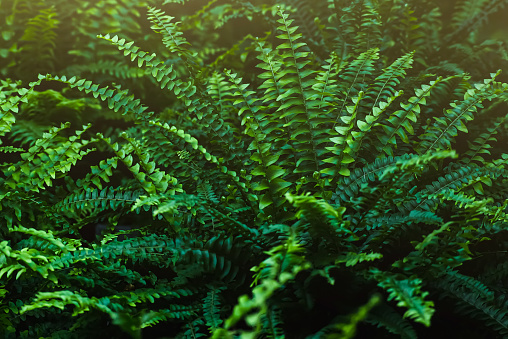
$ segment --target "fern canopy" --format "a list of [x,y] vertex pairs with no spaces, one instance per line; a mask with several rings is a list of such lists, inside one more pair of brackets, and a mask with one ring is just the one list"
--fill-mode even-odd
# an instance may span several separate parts
[[[443,310],[451,310],[464,324],[451,330],[458,338],[508,335],[506,287],[508,156],[505,152],[508,87],[501,70],[491,69],[489,54],[501,65],[507,60],[502,41],[480,43],[487,19],[505,8],[506,1],[457,1],[451,20],[443,17],[444,4],[436,7],[433,1],[290,1],[284,6],[255,2],[209,2],[197,12],[167,15],[184,1],[104,1],[97,5],[81,0],[42,2],[0,1],[2,40],[14,43],[10,49],[0,48],[0,290],[0,331],[7,338],[165,337],[186,338],[283,338],[424,337],[443,332],[441,324],[450,322]],[[234,24],[253,21],[269,33],[228,31],[239,38],[228,47],[217,43],[216,29],[223,33]],[[70,62],[62,67],[59,45],[71,41]],[[138,10],[147,5],[147,20]],[[36,52],[41,56],[36,63],[29,61]]]

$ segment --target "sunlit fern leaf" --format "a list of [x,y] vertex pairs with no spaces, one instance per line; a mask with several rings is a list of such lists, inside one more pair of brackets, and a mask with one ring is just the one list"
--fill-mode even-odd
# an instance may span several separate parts
[[8,83],[3,84],[2,88],[0,91],[0,136],[2,136],[9,132],[16,120],[15,114],[19,114],[19,107],[21,103],[26,103],[28,96],[33,90],[34,87],[40,84],[42,80],[40,78],[38,81],[32,82],[29,84],[28,88],[22,87],[18,89],[16,85]]
[[357,96],[359,92],[367,90],[368,84],[365,82],[366,78],[371,76],[375,70],[374,65],[379,58],[379,48],[373,48],[363,52],[353,60],[349,62],[339,74],[340,81],[337,93],[343,98],[341,101],[342,103],[336,113],[336,122],[340,118],[344,110],[346,103],[348,103],[348,99],[352,97]]
[[397,90],[396,89],[406,75],[408,69],[412,67],[414,51],[401,56],[397,59],[385,69],[384,68],[383,73],[377,76],[370,88],[366,92],[366,98],[369,103],[373,101],[371,108],[375,109],[380,101],[387,101],[396,94]]
[[153,288],[137,289],[136,292],[128,292],[118,293],[115,298],[110,298],[106,297],[100,298],[83,296],[69,291],[39,292],[31,304],[26,304],[21,311],[23,313],[29,312],[40,307],[56,307],[61,309],[68,305],[74,305],[73,314],[76,315],[86,312],[93,308],[97,309],[107,314],[113,314],[123,310],[129,304],[134,305],[138,303],[144,303],[147,301],[154,303],[155,299],[164,298],[178,298],[192,295],[192,291],[183,289],[174,290],[162,286],[158,288]]
[[27,191],[37,191],[45,186],[52,186],[52,181],[61,173],[66,173],[80,160],[86,155],[96,149],[88,147],[89,143],[95,142],[95,140],[82,140],[81,136],[91,125],[83,126],[83,129],[76,131],[74,135],[67,138],[60,138],[59,133],[63,130],[69,128],[70,123],[60,125],[60,127],[52,127],[47,133],[43,133],[42,138],[38,139],[25,153],[20,154],[21,161],[11,165],[5,170],[9,177],[3,184],[13,187],[23,188]]
[[135,117],[148,119],[154,112],[145,112],[147,107],[141,105],[139,99],[134,99],[134,95],[129,95],[127,90],[109,88],[109,86],[101,87],[89,80],[73,77],[69,79],[65,76],[60,77],[47,74],[48,75],[39,75],[39,80],[45,80],[49,81],[52,80],[61,82],[67,84],[72,88],[76,88],[80,91],[87,93],[92,93],[93,96],[107,102],[109,108],[116,112],[120,111],[126,115],[134,114]]
[[313,237],[318,243],[328,238],[331,245],[341,242],[350,237],[349,240],[354,239],[354,236],[349,228],[349,222],[343,220],[343,215],[347,209],[343,207],[335,208],[323,200],[310,196],[295,196],[288,193],[286,197],[290,203],[297,208],[296,217],[309,224],[310,227],[302,227],[301,232],[307,228],[312,238]]
[[345,107],[347,112],[340,117],[341,123],[335,123],[334,129],[336,133],[335,136],[329,139],[333,146],[325,147],[330,157],[323,160],[324,163],[331,164],[319,172],[327,175],[338,176],[336,175],[346,176],[350,175],[349,165],[355,161],[356,152],[358,148],[355,138],[357,125],[357,116],[359,107],[364,96],[364,92],[359,92],[357,97],[352,98],[352,104]]
[[255,151],[250,158],[252,160],[260,164],[251,171],[252,176],[261,176],[268,182],[253,185],[254,190],[264,193],[259,200],[259,207],[261,211],[274,203],[276,208],[284,202],[281,197],[291,184],[282,178],[280,178],[285,172],[281,166],[276,164],[281,152],[276,152],[272,153],[272,146],[270,142],[270,138],[266,136],[265,127],[267,125],[264,120],[268,120],[261,110],[256,97],[252,96],[255,92],[248,90],[248,84],[243,84],[241,79],[227,70],[226,74],[229,78],[231,83],[231,88],[235,91],[232,97],[236,100],[232,103],[239,108],[238,115],[243,116],[242,123],[246,127],[244,133],[252,137],[252,141],[247,149]]
[[297,41],[302,38],[302,33],[296,33],[298,27],[292,26],[293,21],[283,10],[279,8],[277,22],[281,25],[276,28],[282,33],[276,36],[284,42],[276,47],[281,57],[282,67],[280,75],[281,93],[276,100],[283,102],[278,110],[286,109],[289,120],[283,127],[288,127],[294,131],[293,135],[294,141],[291,143],[297,154],[298,159],[296,173],[311,173],[319,169],[319,161],[312,154],[316,153],[323,131],[314,126],[320,116],[320,112],[316,112],[315,108],[318,104],[314,97],[315,92],[312,87],[316,82],[310,78],[315,72],[310,68],[305,66],[310,64],[309,52],[303,49],[306,43]]

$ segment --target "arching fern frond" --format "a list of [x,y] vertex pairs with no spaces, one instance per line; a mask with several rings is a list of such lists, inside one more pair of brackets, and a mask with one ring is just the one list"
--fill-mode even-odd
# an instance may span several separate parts
[[148,7],[148,18],[152,24],[151,28],[156,32],[161,34],[163,37],[163,43],[168,48],[171,53],[175,53],[183,59],[192,75],[197,76],[195,73],[197,69],[196,53],[192,53],[183,46],[190,45],[184,37],[182,37],[182,32],[178,30],[177,23],[172,23],[173,17],[166,15],[162,10],[152,7]]
[[396,111],[390,115],[386,124],[380,124],[384,131],[384,133],[378,133],[377,136],[380,144],[375,146],[380,152],[384,152],[388,155],[394,155],[397,144],[396,137],[398,136],[403,142],[408,143],[409,141],[409,136],[414,134],[413,124],[417,122],[421,109],[420,105],[426,105],[426,98],[430,96],[431,92],[436,85],[443,80],[440,76],[436,80],[431,81],[429,85],[422,85],[420,89],[415,89],[415,96],[410,97],[407,101],[407,103],[401,103],[400,105],[402,109]]
[[39,139],[35,143],[27,152],[20,154],[21,161],[11,165],[5,170],[8,177],[4,184],[10,187],[36,191],[52,184],[52,180],[58,175],[69,172],[72,167],[87,154],[95,150],[87,147],[89,143],[97,141],[95,139],[89,140],[80,140],[82,135],[92,125],[84,126],[81,131],[76,131],[75,135],[67,138],[58,139],[58,134],[64,129],[69,128],[70,124],[62,124],[59,128],[53,127]]
[[114,297],[91,298],[69,291],[39,292],[31,304],[25,304],[21,311],[22,314],[37,309],[44,307],[54,307],[62,309],[69,305],[75,306],[72,314],[77,315],[86,312],[93,308],[97,309],[110,315],[124,310],[127,305],[132,305],[149,302],[153,303],[155,299],[164,298],[178,298],[192,295],[192,291],[183,289],[175,290],[162,286],[158,288],[148,289],[139,289],[134,292],[117,293]]
[[418,209],[427,210],[433,210],[439,200],[435,198],[427,198],[431,195],[440,193],[440,192],[452,189],[459,189],[468,184],[472,180],[481,176],[481,171],[475,167],[462,167],[455,171],[447,174],[439,178],[431,184],[426,186],[426,188],[414,194],[416,198],[400,207],[400,211],[410,211]]
[[[507,302],[504,296],[492,298],[492,293],[485,288],[484,285],[470,277],[465,277],[459,280],[455,276],[451,276],[453,283],[445,282],[436,282],[437,286],[444,291],[445,295],[453,297],[456,301],[458,306],[457,311],[465,314],[476,319],[482,319],[488,326],[492,328],[502,336],[508,335],[508,319]],[[483,298],[486,292],[487,299]]]
[[463,100],[458,103],[451,103],[452,108],[446,110],[444,118],[435,117],[436,122],[427,128],[425,132],[418,137],[422,140],[417,147],[418,152],[422,154],[432,151],[437,151],[445,149],[449,149],[458,131],[467,132],[466,122],[474,119],[473,113],[484,106],[480,105],[484,100],[495,97],[500,93],[508,89],[508,85],[504,84],[497,84],[493,81],[500,74],[499,70],[497,73],[493,74],[491,79],[486,79],[483,84],[478,84],[473,88],[469,89],[466,93]]
[[349,176],[343,178],[339,183],[334,195],[336,203],[338,204],[342,201],[347,201],[351,197],[356,196],[363,184],[375,181],[386,169],[395,164],[402,159],[409,159],[411,155],[405,155],[398,157],[391,157],[393,156],[376,158],[374,162],[363,167],[356,168]]
[[115,213],[125,213],[129,211],[136,201],[136,199],[140,196],[142,191],[124,191],[124,190],[112,187],[107,187],[103,189],[88,189],[78,192],[73,193],[55,205],[54,210],[69,217],[78,218],[82,218],[92,213],[95,214],[105,210],[115,211]]
[[491,127],[487,127],[487,132],[483,133],[472,142],[468,141],[469,149],[464,155],[461,161],[465,164],[468,164],[472,162],[478,162],[479,164],[483,164],[487,161],[483,158],[483,154],[491,155],[490,149],[493,147],[491,144],[497,141],[495,136],[508,118],[508,116],[503,116],[505,117],[500,117],[495,120]]

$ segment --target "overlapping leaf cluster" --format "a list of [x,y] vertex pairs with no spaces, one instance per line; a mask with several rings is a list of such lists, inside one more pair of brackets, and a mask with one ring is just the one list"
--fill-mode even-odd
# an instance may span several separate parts
[[[98,35],[116,47],[159,86],[161,93],[172,98],[169,106],[160,112],[120,87],[71,76],[42,75],[28,85],[3,79],[0,88],[0,153],[5,154],[0,181],[0,327],[7,338],[52,336],[66,338],[101,335],[143,337],[162,335],[182,338],[321,337],[365,335],[376,336],[382,331],[410,338],[429,333],[442,304],[456,303],[457,314],[480,320],[479,329],[500,335],[508,334],[505,276],[508,175],[508,155],[501,152],[495,136],[505,121],[507,83],[499,82],[500,70],[480,82],[463,73],[437,76],[412,67],[422,64],[421,37],[409,25],[396,58],[379,42],[387,10],[396,22],[411,23],[413,12],[398,1],[374,2],[351,2],[350,6],[330,1],[328,22],[315,30],[298,28],[289,10],[279,7],[257,8],[244,3],[246,13],[273,12],[274,35],[254,40],[248,52],[257,55],[257,69],[243,75],[241,69],[216,69],[217,62],[208,67],[184,37],[175,19],[156,8],[148,7],[148,20],[168,51],[182,62],[175,65],[115,34]],[[34,89],[51,80],[103,102],[105,110],[119,114],[133,124],[121,133],[100,133],[87,124],[81,128],[66,123],[51,127],[34,139],[21,137],[16,129],[27,107],[33,112],[37,96]],[[108,225],[98,239],[84,235],[86,228],[99,223]],[[301,31],[326,44],[325,50],[315,52]],[[340,17],[342,35],[328,40]],[[494,122],[479,133],[470,121],[484,123]],[[88,156],[99,154],[97,163],[87,163]],[[473,141],[454,151],[466,138]],[[71,107],[84,103],[73,99]]]

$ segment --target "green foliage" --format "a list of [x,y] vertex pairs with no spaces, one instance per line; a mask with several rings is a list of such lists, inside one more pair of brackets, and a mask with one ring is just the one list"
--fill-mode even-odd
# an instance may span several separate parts
[[[508,87],[499,71],[480,81],[488,60],[464,75],[459,53],[477,44],[485,18],[504,7],[504,0],[481,7],[465,0],[446,26],[433,2],[371,1],[327,1],[304,13],[308,1],[291,1],[286,7],[242,2],[219,4],[212,0],[196,13],[177,20],[158,7],[148,7],[147,24],[156,34],[136,34],[138,7],[149,4],[140,1],[66,2],[8,2],[9,11],[1,39],[14,42],[10,49],[0,49],[2,75],[17,76],[23,81],[0,80],[0,169],[0,330],[8,338],[109,336],[113,338],[169,336],[179,338],[294,338],[350,338],[363,335],[376,337],[388,332],[408,339],[431,334],[441,306],[456,305],[457,316],[476,318],[483,333],[507,336],[506,285],[506,234],[508,186],[507,159],[502,149]],[[214,45],[214,34],[207,43],[186,34],[185,30],[220,28],[242,18],[260,18],[273,32],[255,39],[247,35],[229,49]],[[77,39],[71,54],[85,66],[59,65],[59,36],[71,22],[77,26],[69,35]],[[15,57],[34,52],[43,54],[39,66]],[[123,80],[141,79],[128,90],[111,82],[114,77]],[[161,52],[147,52],[153,35],[162,39]],[[99,12],[114,20],[99,19],[98,27],[106,31],[91,39]],[[103,116],[110,116],[125,125],[107,128]],[[102,234],[86,235],[98,223],[107,223]],[[488,50],[483,45],[475,56],[483,61]],[[63,70],[63,75],[47,74],[46,70]],[[458,24],[466,18],[472,21],[468,28]],[[26,19],[25,25],[16,20],[18,14]],[[104,47],[107,42],[122,53]]]

